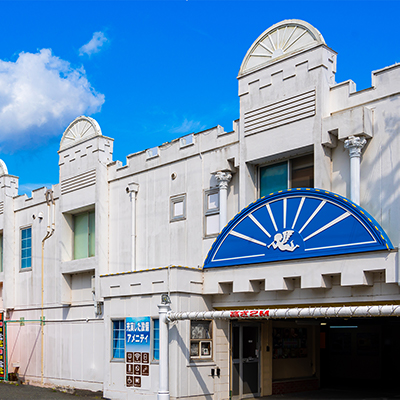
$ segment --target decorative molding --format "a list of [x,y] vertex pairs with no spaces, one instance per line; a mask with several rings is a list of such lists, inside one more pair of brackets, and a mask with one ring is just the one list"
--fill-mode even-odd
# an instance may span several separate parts
[[84,116],[80,116],[73,121],[68,127],[65,131],[62,137],[60,145],[60,150],[64,150],[90,138],[97,136],[103,136],[99,124],[94,119]]
[[218,182],[219,189],[227,189],[228,187],[228,185],[232,177],[232,174],[228,172],[220,171],[214,174],[215,177]]
[[91,186],[96,184],[96,170],[94,169],[85,172],[76,176],[65,179],[61,181],[61,194],[66,194],[86,187]]
[[314,116],[316,111],[316,96],[315,89],[309,91],[270,104],[260,108],[249,111],[244,114],[244,132],[246,136],[274,128],[309,117]]
[[349,154],[350,158],[356,157],[360,158],[361,156],[362,150],[368,141],[363,137],[349,136],[349,137],[344,143],[344,147],[349,150]]
[[272,26],[260,35],[249,49],[243,61],[239,72],[239,76],[286,56],[315,46],[321,44],[326,44],[320,32],[311,25],[304,21],[295,20],[286,20]]
[[0,215],[4,213],[4,203],[2,200],[0,203]]

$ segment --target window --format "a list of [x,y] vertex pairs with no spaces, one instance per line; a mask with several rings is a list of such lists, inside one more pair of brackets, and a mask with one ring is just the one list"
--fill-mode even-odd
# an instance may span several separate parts
[[27,269],[32,267],[32,228],[29,227],[21,229],[21,269]]
[[0,272],[3,272],[3,233],[0,233]]
[[185,219],[186,217],[186,195],[179,195],[181,196],[176,196],[171,198],[171,203],[170,220],[171,222]]
[[154,319],[153,322],[153,359],[154,361],[158,361],[159,359],[159,319]]
[[112,323],[112,359],[125,359],[125,335],[124,320],[113,320]]
[[305,156],[295,158],[290,160],[275,164],[266,166],[260,168],[260,198],[271,193],[290,188],[303,187],[314,187],[314,158],[313,153]]
[[212,358],[212,321],[191,321],[190,338],[190,354],[191,358],[210,359]]
[[205,203],[204,201],[205,207],[205,236],[215,236],[219,234],[219,226],[220,220],[219,211],[220,213],[219,204],[219,189],[212,189],[205,192]]
[[93,257],[95,254],[95,211],[88,212],[82,213],[73,216],[74,224],[74,259],[80,259],[89,257]]

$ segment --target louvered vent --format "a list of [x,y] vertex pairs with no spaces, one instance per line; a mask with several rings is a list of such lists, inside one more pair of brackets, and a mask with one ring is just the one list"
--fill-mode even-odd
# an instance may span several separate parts
[[96,170],[94,169],[70,178],[65,179],[61,181],[61,194],[65,194],[96,184]]
[[254,110],[245,113],[244,127],[245,135],[249,135],[261,132],[270,129],[278,127],[282,125],[294,122],[315,115],[316,102],[315,89],[307,92],[288,98]]

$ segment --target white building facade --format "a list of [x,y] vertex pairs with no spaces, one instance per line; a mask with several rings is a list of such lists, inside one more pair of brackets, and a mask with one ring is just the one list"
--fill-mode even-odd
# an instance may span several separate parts
[[[268,28],[250,47],[238,72],[240,115],[228,133],[221,126],[185,136],[160,146],[127,156],[126,164],[113,160],[113,139],[103,135],[97,121],[83,116],[73,121],[62,136],[59,153],[59,182],[50,189],[36,189],[30,198],[18,195],[18,178],[8,173],[5,163],[0,164],[1,299],[5,317],[8,372],[17,372],[25,381],[103,391],[109,399],[159,398],[240,399],[338,385],[390,385],[396,377],[391,367],[400,355],[398,314],[400,301],[398,247],[400,240],[400,157],[400,68],[397,64],[372,73],[372,87],[357,92],[353,81],[335,83],[336,53],[327,46],[321,34],[305,21],[287,20]],[[161,310],[168,311],[166,325],[158,312],[162,294],[166,295]]]

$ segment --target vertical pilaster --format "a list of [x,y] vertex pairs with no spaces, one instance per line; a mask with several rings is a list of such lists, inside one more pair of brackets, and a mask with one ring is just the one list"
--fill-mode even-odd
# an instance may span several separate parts
[[219,192],[220,219],[220,232],[224,228],[227,222],[227,193],[229,181],[231,180],[232,176],[230,172],[222,171],[218,171],[215,175],[218,182]]
[[159,327],[160,341],[159,343],[160,347],[159,352],[159,388],[157,396],[157,400],[170,400],[169,383],[169,325],[167,317],[167,314],[170,309],[169,304],[158,304],[159,312]]
[[131,271],[136,271],[136,202],[137,194],[139,189],[139,185],[135,183],[129,183],[126,190],[130,195],[131,207]]
[[365,145],[367,141],[364,137],[349,136],[349,137],[344,143],[344,147],[349,150],[350,162],[350,198],[354,203],[359,204],[360,202],[360,166],[361,156],[362,150]]

